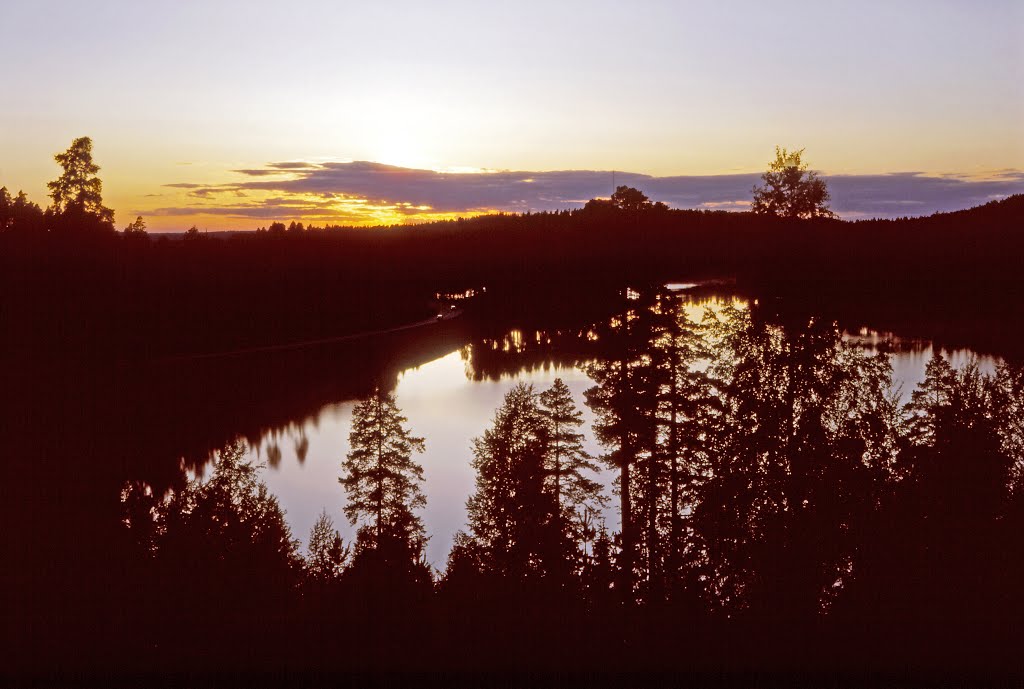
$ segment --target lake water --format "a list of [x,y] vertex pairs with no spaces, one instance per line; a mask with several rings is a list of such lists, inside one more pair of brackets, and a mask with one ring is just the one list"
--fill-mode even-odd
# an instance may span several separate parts
[[[545,360],[531,359],[528,367],[492,379],[478,375],[472,368],[468,348],[454,350],[424,364],[400,372],[396,392],[397,400],[414,434],[425,438],[426,452],[416,456],[424,468],[427,505],[421,514],[430,539],[426,552],[429,563],[443,571],[454,534],[466,524],[465,501],[474,489],[474,472],[471,466],[471,438],[483,434],[506,393],[519,381],[530,383],[539,391],[548,388],[557,377],[565,380],[584,416],[585,447],[593,456],[602,454],[592,432],[593,415],[584,403],[583,392],[594,384],[580,367],[559,362],[554,356]],[[269,465],[263,477],[286,511],[294,536],[306,543],[310,529],[322,510],[326,509],[347,543],[354,539],[354,529],[344,518],[345,493],[338,481],[341,461],[349,450],[348,437],[355,400],[339,400],[325,406],[308,419],[266,433],[249,448],[251,457]],[[871,349],[885,343],[892,347],[893,385],[901,389],[904,402],[924,377],[925,366],[933,354],[932,344],[918,340],[904,340],[894,335],[863,330],[845,337]],[[741,307],[746,303],[734,297],[705,297],[693,300],[684,307],[691,321],[699,319],[705,308],[718,309],[728,301]],[[975,356],[969,349],[941,350],[955,367],[963,366]],[[611,500],[605,512],[606,525],[614,531],[619,525],[616,500]],[[610,491],[616,473],[605,469],[598,478]],[[983,371],[993,371],[997,361],[991,357],[980,357],[978,362]],[[504,339],[514,345],[525,336],[517,331]]]

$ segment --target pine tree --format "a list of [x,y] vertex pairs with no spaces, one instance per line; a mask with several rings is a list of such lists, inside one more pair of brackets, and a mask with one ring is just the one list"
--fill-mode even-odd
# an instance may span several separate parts
[[519,579],[543,576],[561,570],[566,558],[566,543],[554,520],[558,510],[553,493],[545,489],[545,459],[547,455],[547,429],[532,386],[520,383],[507,394],[493,421],[493,426],[473,441],[473,467],[477,470],[476,490],[467,503],[471,539],[484,555],[482,559],[490,573]]
[[712,334],[723,343],[710,369],[721,408],[706,420],[707,462],[690,520],[695,535],[694,580],[725,608],[761,607],[763,613],[801,617],[817,615],[837,586],[849,582],[848,567],[858,545],[858,530],[868,527],[872,512],[883,497],[895,457],[897,420],[889,387],[891,371],[886,355],[871,355],[844,342],[836,324],[809,319],[787,328],[765,322],[756,311],[729,310]]
[[956,375],[950,364],[936,349],[925,368],[925,379],[912,393],[910,402],[906,407],[908,415],[908,429],[911,442],[916,445],[933,445],[936,440],[936,430],[942,419],[946,415],[951,404]]
[[0,232],[8,229],[13,223],[13,200],[6,186],[0,188]]
[[91,220],[109,229],[113,229],[114,214],[111,209],[103,206],[102,193],[102,181],[96,176],[100,168],[92,160],[92,140],[88,137],[81,137],[74,140],[68,150],[55,156],[55,160],[63,169],[61,176],[47,184],[53,201],[50,211],[57,217],[66,216],[71,220],[80,221]]
[[[655,388],[657,428],[657,441],[653,452],[656,466],[665,475],[659,493],[667,491],[667,497],[647,490],[657,498],[647,507],[660,508],[661,514],[649,515],[649,532],[658,529],[664,532],[659,538],[664,542],[663,562],[653,564],[662,566],[667,584],[677,584],[682,562],[682,554],[686,547],[685,517],[700,470],[703,453],[703,426],[711,404],[710,384],[706,373],[696,367],[697,362],[710,356],[700,328],[689,320],[681,296],[659,289],[654,302],[654,324],[650,348],[651,366],[650,381]],[[659,588],[663,582],[654,582]]]
[[600,484],[582,472],[596,472],[600,470],[583,446],[583,434],[574,430],[583,424],[583,413],[576,407],[570,390],[561,378],[557,378],[549,389],[539,395],[540,412],[547,425],[547,454],[545,458],[546,482],[559,508],[556,516],[562,529],[571,529],[578,532],[580,521],[586,508],[603,504]]
[[[247,459],[244,445],[237,442],[224,447],[217,455],[208,479],[183,477],[183,488],[161,498],[156,497],[150,488],[139,483],[127,484],[122,492],[127,526],[133,530],[139,529],[137,540],[147,553],[175,566],[187,566],[193,574],[197,571],[218,572],[227,582],[245,580],[248,586],[290,584],[301,563],[297,546],[278,501],[260,478],[261,467]],[[253,570],[262,573],[259,581],[250,581]]]
[[1,187],[0,192],[0,233],[10,230],[16,232],[33,232],[42,229],[44,216],[42,209],[36,204],[30,201],[24,191],[19,191],[16,197],[12,198],[6,187]]
[[662,481],[657,450],[657,385],[649,349],[654,321],[649,294],[626,289],[622,314],[612,318],[600,332],[608,353],[605,358],[587,366],[586,373],[597,384],[585,392],[586,403],[596,415],[594,429],[597,440],[609,450],[601,459],[610,467],[619,471],[618,495],[620,499],[622,526],[618,560],[621,579],[617,588],[627,598],[631,597],[637,573],[644,573],[644,556],[649,564],[657,548],[650,537],[656,491],[652,492]]
[[314,581],[324,583],[337,580],[340,576],[348,558],[349,552],[325,508],[321,513],[311,530],[307,549],[306,570],[310,578]]
[[424,451],[424,439],[412,436],[404,425],[407,421],[397,406],[394,394],[375,388],[374,393],[355,406],[350,437],[351,450],[342,464],[344,474],[339,480],[349,496],[344,512],[353,525],[362,522],[356,549],[376,549],[385,545],[405,549],[413,560],[420,556],[425,537],[422,521],[413,511],[424,506],[426,501],[419,484],[423,481],[423,468],[412,459],[412,453]]
[[141,216],[137,216],[136,220],[128,224],[123,231],[124,235],[141,238],[148,236],[146,221]]

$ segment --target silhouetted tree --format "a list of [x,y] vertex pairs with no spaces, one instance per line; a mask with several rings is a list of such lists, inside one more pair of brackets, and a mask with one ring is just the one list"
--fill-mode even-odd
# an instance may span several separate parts
[[932,445],[936,442],[936,430],[952,402],[953,390],[956,380],[956,375],[948,361],[939,352],[935,350],[925,369],[925,378],[911,394],[911,400],[906,407],[908,438],[916,446]]
[[[1018,549],[1006,547],[1019,536],[1010,486],[1015,462],[1001,427],[1006,414],[999,378],[982,374],[975,360],[956,370],[936,351],[926,368],[926,374],[903,411],[906,419],[900,459],[901,479],[880,518],[880,525],[862,544],[863,557],[850,606],[862,605],[866,594],[877,614],[894,617],[892,625],[901,634],[906,627],[924,630],[939,624],[955,627],[984,619],[986,625],[1018,615],[1024,600],[1006,584],[1007,577],[1016,579],[1023,571]],[[993,598],[992,591],[1004,591]]]
[[[648,541],[658,538],[664,541],[663,563],[654,562],[653,595],[661,596],[661,587],[678,585],[683,555],[691,539],[684,526],[693,498],[692,492],[699,481],[705,447],[706,419],[710,409],[716,405],[706,373],[699,365],[711,356],[699,326],[689,320],[682,297],[660,288],[651,307],[653,320],[649,350],[651,361],[648,377],[655,388],[657,439],[650,458],[664,476],[662,489],[650,476],[647,501]],[[659,565],[664,571],[664,583],[656,578]]]
[[610,198],[611,203],[614,207],[627,212],[638,213],[651,207],[651,203],[648,197],[639,190],[626,186],[618,186]]
[[40,231],[43,226],[44,214],[41,208],[36,204],[30,201],[24,191],[20,191],[16,197],[12,198],[5,186],[0,191],[0,233],[7,231],[20,234]]
[[142,217],[138,216],[135,221],[128,224],[123,231],[126,236],[137,237],[145,237],[148,235],[146,227],[146,223]]
[[548,428],[531,385],[520,383],[507,393],[494,418],[493,426],[473,441],[473,466],[477,473],[475,491],[467,503],[470,536],[486,571],[500,576],[521,579],[565,574],[571,554],[571,544],[560,530],[555,517],[559,510],[553,492],[547,490],[545,462],[548,455]]
[[68,150],[55,156],[56,162],[63,168],[61,176],[47,184],[53,202],[49,210],[56,220],[61,220],[66,228],[74,227],[76,223],[90,222],[96,228],[113,230],[114,211],[102,205],[102,183],[97,174],[100,168],[92,160],[92,140],[88,137],[81,137],[74,140]]
[[1024,508],[1024,367],[1001,362],[997,369],[993,394],[994,415],[998,425],[1003,450],[1013,461],[1009,477],[1009,488],[1016,500]]
[[606,348],[605,357],[587,366],[585,371],[597,384],[585,392],[586,403],[595,413],[594,431],[599,442],[609,450],[602,458],[607,465],[619,471],[618,493],[620,500],[622,523],[619,563],[621,580],[618,587],[620,593],[628,598],[632,595],[637,574],[650,575],[650,566],[660,555],[660,540],[656,525],[657,513],[655,505],[664,479],[660,457],[657,452],[658,429],[657,410],[659,389],[649,350],[654,324],[649,292],[628,289],[623,292],[623,310],[601,328],[601,338]]
[[130,636],[125,639],[146,653],[188,654],[196,647],[209,648],[222,643],[223,658],[243,651],[229,640],[261,626],[261,634],[249,641],[262,649],[273,647],[279,625],[267,625],[267,620],[283,620],[286,613],[295,609],[303,562],[278,501],[259,477],[260,467],[246,458],[243,444],[235,443],[222,448],[213,458],[206,477],[190,477],[182,471],[178,488],[161,495],[142,482],[131,482],[122,490],[122,502],[130,539],[139,545],[146,557],[134,564],[134,578],[122,580],[139,607],[119,613],[135,623],[127,626]]
[[397,406],[394,394],[378,388],[354,408],[350,437],[351,449],[342,463],[344,474],[339,480],[348,495],[345,513],[353,525],[363,521],[365,525],[358,531],[357,550],[373,550],[387,546],[404,550],[408,559],[420,558],[425,538],[422,522],[412,511],[424,506],[426,501],[419,484],[423,482],[423,469],[412,457],[414,452],[423,452],[424,439],[413,436],[404,425],[407,421]]
[[793,619],[813,619],[849,581],[859,538],[888,483],[895,460],[897,414],[895,399],[889,390],[892,369],[885,354],[871,356],[843,342],[835,325],[811,319],[788,328],[771,325],[743,310],[726,308],[712,336],[722,343],[711,369],[721,411],[707,420],[707,461],[690,520],[699,540],[693,565],[712,602],[734,612],[750,607],[768,615],[785,615]]
[[122,492],[126,526],[144,535],[140,540],[145,549],[165,561],[192,571],[206,571],[234,582],[257,571],[274,586],[288,588],[298,570],[300,559],[297,552],[298,543],[292,536],[278,501],[259,477],[259,467],[246,459],[244,446],[239,442],[221,448],[212,463],[212,473],[208,479],[196,478],[186,480],[183,488],[158,499],[147,485],[135,483],[127,485]]
[[636,539],[633,514],[631,473],[638,454],[631,418],[635,415],[637,407],[634,401],[634,393],[630,383],[631,354],[624,347],[617,359],[595,362],[586,368],[587,375],[598,384],[585,392],[586,402],[598,418],[593,427],[599,443],[611,450],[601,458],[609,467],[619,470],[617,492],[620,500],[621,536],[620,572],[622,579],[619,583],[619,588],[623,595],[632,590],[634,577],[633,571]]
[[829,195],[826,184],[800,160],[804,149],[790,152],[783,148],[776,147],[776,157],[762,177],[763,186],[753,188],[753,197],[752,209],[755,213],[785,218],[833,217],[828,207]]
[[602,525],[598,531],[593,542],[592,551],[586,559],[581,576],[582,587],[587,600],[594,607],[600,609],[614,603],[614,588],[617,584],[616,579],[615,547],[613,541],[606,528]]
[[[975,509],[982,508],[987,516],[999,513],[1007,498],[1015,461],[1008,453],[1012,446],[1005,443],[1006,434],[1000,430],[1005,412],[998,405],[1005,397],[996,378],[981,373],[975,360],[955,371],[937,351],[926,367],[925,379],[914,392],[907,407],[912,477],[926,490],[926,500],[931,510],[953,510],[957,504],[968,503]],[[965,457],[971,458],[969,467],[965,467]]]
[[454,534],[452,547],[448,554],[442,587],[446,589],[468,590],[474,587],[479,577],[490,569],[485,561],[486,556],[481,541],[461,530]]
[[333,521],[324,508],[311,530],[307,549],[306,570],[308,575],[314,582],[325,583],[338,580],[342,573],[349,555],[349,549],[345,546],[339,533],[334,527]]
[[1007,628],[1013,628],[1024,615],[1024,593],[1018,583],[1024,579],[1024,552],[1019,548],[1007,548],[1004,544],[1013,543],[1024,530],[1024,365],[1001,362],[996,371],[993,389],[993,412],[1001,442],[1001,449],[1010,464],[1008,480],[1008,494],[1006,502],[998,517],[996,531],[989,540],[995,542],[997,551],[993,565],[997,575],[989,585],[989,590],[1004,592],[998,603],[1009,623]]
[[13,222],[12,212],[13,200],[6,186],[0,188],[0,231],[8,229]]
[[585,510],[601,505],[604,501],[601,493],[602,485],[583,473],[600,471],[583,446],[583,435],[575,430],[583,423],[582,412],[575,406],[570,389],[560,378],[556,378],[551,388],[541,393],[538,398],[540,412],[547,425],[547,455],[545,461],[547,476],[546,482],[559,509],[555,516],[561,530],[572,529],[577,540],[582,540],[582,521]]

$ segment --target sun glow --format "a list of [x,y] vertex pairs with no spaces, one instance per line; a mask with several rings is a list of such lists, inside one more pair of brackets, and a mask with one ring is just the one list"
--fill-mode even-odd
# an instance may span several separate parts
[[226,185],[222,188],[184,189],[174,195],[177,199],[161,198],[162,203],[175,204],[156,208],[145,213],[153,230],[181,230],[193,225],[206,229],[256,229],[277,222],[300,222],[307,226],[354,226],[358,227],[410,225],[484,215],[495,211],[484,208],[456,212],[436,210],[430,205],[363,197],[336,193],[287,193],[276,190],[239,190]]

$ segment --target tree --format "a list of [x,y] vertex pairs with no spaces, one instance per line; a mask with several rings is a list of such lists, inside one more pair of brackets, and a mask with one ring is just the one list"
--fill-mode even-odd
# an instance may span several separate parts
[[297,546],[278,501],[259,476],[261,468],[246,457],[244,444],[236,442],[221,449],[213,462],[211,475],[208,480],[184,477],[184,488],[161,498],[143,484],[128,484],[122,491],[121,499],[125,513],[124,525],[140,534],[137,540],[148,553],[195,572],[207,570],[198,580],[205,581],[212,570],[218,572],[224,582],[237,586],[243,579],[248,586],[258,586],[252,575],[253,570],[260,572],[264,584],[290,582],[300,563]]
[[349,554],[349,550],[343,543],[341,536],[335,528],[325,508],[321,513],[311,530],[307,549],[306,570],[310,578],[314,581],[324,583],[337,580],[342,572]]
[[[961,501],[975,509],[982,505],[995,510],[1006,497],[1016,460],[1007,452],[1005,425],[1012,409],[999,404],[1006,399],[1005,384],[999,378],[982,374],[975,360],[956,370],[936,351],[927,366],[925,378],[914,392],[905,410],[907,418],[909,468],[914,479],[929,492],[926,499],[929,506],[952,510]],[[965,519],[966,508],[956,508],[960,519]],[[970,471],[964,471],[964,460],[970,457]]]
[[1015,459],[1010,478],[1011,491],[1024,508],[1024,487],[1024,367],[1001,362],[996,371],[996,385],[993,394],[1002,443],[1007,454]]
[[0,232],[7,230],[16,232],[31,231],[41,229],[43,222],[43,212],[38,205],[30,201],[24,191],[20,191],[16,197],[12,198],[6,187],[1,187],[0,192]]
[[828,206],[830,196],[825,182],[812,171],[801,160],[804,149],[791,152],[784,148],[776,147],[776,157],[762,177],[763,186],[754,188],[752,208],[753,213],[791,219],[797,218],[834,217]]
[[637,569],[642,569],[641,556],[646,553],[649,563],[657,548],[651,539],[645,539],[651,529],[641,529],[655,514],[651,508],[657,499],[650,487],[659,483],[659,457],[655,456],[657,436],[657,388],[649,350],[653,324],[649,291],[639,292],[631,289],[623,292],[622,310],[601,327],[600,336],[605,348],[605,355],[587,366],[586,373],[597,384],[584,393],[587,405],[595,414],[594,432],[599,443],[608,450],[600,459],[610,468],[620,473],[617,490],[620,500],[621,526],[621,550],[616,559],[621,579],[617,588],[626,601],[633,598]]
[[540,412],[547,425],[546,481],[559,509],[556,515],[563,529],[567,526],[578,532],[586,507],[602,504],[601,485],[583,474],[584,470],[598,472],[598,467],[583,446],[583,435],[575,430],[583,423],[582,412],[575,406],[570,389],[560,378],[556,378],[551,388],[539,395]]
[[934,445],[936,438],[936,430],[952,403],[953,392],[956,382],[956,374],[949,362],[939,352],[935,350],[925,369],[925,378],[912,393],[910,402],[906,406],[908,436],[914,446]]
[[477,473],[475,493],[468,500],[467,507],[471,537],[463,549],[468,553],[470,542],[481,555],[477,558],[489,573],[516,579],[531,579],[562,571],[567,557],[568,546],[554,518],[558,510],[553,493],[545,489],[545,461],[548,443],[546,422],[540,411],[532,385],[520,383],[507,393],[495,416],[492,427],[473,440],[473,466]]
[[8,229],[13,223],[13,201],[6,187],[0,187],[0,231]]
[[135,221],[128,224],[124,229],[125,236],[144,237],[148,235],[146,228],[146,224],[144,220],[141,216],[138,216]]
[[624,214],[632,218],[634,222],[638,222],[642,214],[652,211],[662,212],[668,210],[668,206],[661,202],[652,203],[644,193],[637,189],[623,185],[618,187],[609,199],[592,199],[587,202],[583,210],[587,215],[601,217],[608,219],[620,217]]
[[68,150],[55,156],[55,161],[63,167],[63,172],[56,180],[49,182],[48,186],[53,203],[50,210],[55,217],[68,216],[72,219],[90,219],[112,229],[114,215],[111,209],[102,205],[102,182],[96,175],[100,169],[92,160],[92,140],[88,137],[81,137],[74,140]]
[[[662,585],[668,585],[664,592],[671,595],[681,582],[682,557],[687,548],[689,534],[686,524],[692,505],[692,494],[698,484],[704,448],[704,434],[708,416],[713,412],[714,400],[707,375],[699,364],[711,357],[707,342],[701,336],[703,330],[690,320],[681,296],[664,289],[657,289],[652,307],[652,324],[649,350],[651,364],[647,372],[647,384],[653,388],[657,429],[650,467],[663,475],[664,487],[658,486],[657,474],[648,473],[646,501],[649,543],[660,545],[662,560],[648,556],[653,595],[660,595]],[[659,564],[665,573],[664,582],[656,576]],[[657,531],[667,531],[659,537]],[[666,491],[668,500],[661,493]]]
[[648,197],[639,190],[626,186],[618,186],[610,199],[613,206],[623,211],[638,212],[649,209],[652,205]]
[[753,610],[778,618],[811,619],[828,606],[839,591],[850,584],[852,564],[877,505],[887,493],[896,459],[897,409],[890,387],[892,368],[885,353],[872,355],[844,341],[836,324],[818,319],[800,319],[788,328],[767,322],[757,308],[744,310],[729,307],[709,327],[712,337],[721,344],[708,370],[719,410],[704,417],[705,462],[695,491],[690,521],[695,540],[690,559],[693,583],[726,611]]
[[412,511],[424,506],[426,501],[419,485],[423,480],[423,468],[412,459],[412,453],[424,451],[424,439],[413,436],[404,426],[407,421],[397,406],[394,394],[375,388],[374,392],[355,407],[350,438],[351,449],[341,466],[345,473],[339,480],[349,496],[344,512],[353,525],[364,522],[358,536],[357,549],[375,550],[385,545],[403,548],[412,560],[420,556],[425,538],[422,521]]

